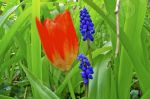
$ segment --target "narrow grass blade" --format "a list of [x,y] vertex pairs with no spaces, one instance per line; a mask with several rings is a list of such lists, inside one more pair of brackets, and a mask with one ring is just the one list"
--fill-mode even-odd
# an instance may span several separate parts
[[8,10],[4,15],[0,16],[0,28],[9,16],[11,14],[20,6],[18,5],[17,5],[13,7]]
[[31,13],[31,8],[26,9],[19,17],[18,17],[16,21],[4,36],[0,42],[0,48],[1,46],[0,51],[0,56],[3,56],[7,48],[8,48],[10,43],[14,36],[17,32],[15,31],[17,31],[19,26],[20,26],[24,23],[26,19]]

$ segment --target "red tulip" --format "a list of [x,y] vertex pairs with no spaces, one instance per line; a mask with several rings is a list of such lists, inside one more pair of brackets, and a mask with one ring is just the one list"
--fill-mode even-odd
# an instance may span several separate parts
[[46,54],[48,58],[54,66],[55,66],[59,68],[64,71],[65,71],[69,70],[72,64],[76,58],[77,57],[78,49],[78,41],[76,33],[71,16],[69,10],[66,10],[64,13],[57,15],[55,19],[54,20],[50,19],[45,19],[43,23],[41,23],[36,17],[36,24],[39,34],[42,44],[43,47]]

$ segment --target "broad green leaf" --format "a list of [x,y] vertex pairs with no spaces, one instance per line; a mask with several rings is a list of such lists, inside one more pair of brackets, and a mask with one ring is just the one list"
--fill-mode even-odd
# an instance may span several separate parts
[[124,99],[128,99],[128,98],[130,94],[130,86],[131,88],[130,84],[132,80],[133,67],[132,69],[132,63],[127,53],[123,47],[121,50],[120,60],[120,64],[118,68],[119,68],[118,71],[119,72],[118,75],[118,97]]
[[111,68],[111,89],[110,87],[111,91],[111,96],[110,94],[111,98],[109,99],[117,99],[117,89],[116,85],[117,87],[116,81],[117,83],[115,75],[113,70]]
[[84,2],[85,2],[90,6],[103,18],[109,25],[113,30],[114,32],[115,30],[115,21],[114,16],[113,18],[110,14],[110,16],[105,14],[105,12],[101,9],[92,1],[88,0],[84,0]]
[[0,95],[0,99],[16,99],[8,96]]
[[108,65],[108,64],[110,60],[111,59],[105,59],[104,56],[99,56],[97,63],[94,69],[94,73],[93,78],[94,79],[90,80],[89,87],[89,99],[101,99],[99,98],[104,99],[110,99],[111,91],[110,87],[111,88],[110,84],[111,82],[111,77],[110,79],[111,75],[111,69]]
[[140,98],[143,99],[149,99],[150,97],[150,90],[149,90]]
[[[137,74],[139,77],[142,88],[144,92],[148,89],[150,88],[148,84],[150,81],[150,79],[149,78],[145,79],[142,78],[144,77],[148,76],[149,74],[146,74],[147,70],[146,69],[145,59],[142,46],[141,37],[141,33],[144,22],[145,15],[146,11],[147,4],[147,0],[142,0],[144,1],[138,0],[130,0],[127,4],[126,18],[124,27],[125,31],[126,34],[129,39],[128,43],[129,42],[133,47],[132,46],[132,50],[135,52],[131,54],[131,56],[138,55],[138,57],[133,57],[137,60],[135,61],[141,61],[139,62],[143,65],[139,66],[141,65],[135,65],[134,63],[134,69],[136,70]],[[124,65],[128,71],[131,67],[130,66],[126,67],[128,66]],[[124,0],[125,3],[126,0]],[[145,74],[147,75],[146,76],[144,75]],[[143,72],[145,73],[143,74]]]
[[115,15],[114,10],[115,12],[115,0],[104,0],[106,8],[108,13],[114,16]]
[[150,60],[149,61],[150,58],[150,50],[149,52],[150,48],[149,50],[150,42],[150,40],[148,35],[149,33],[149,31],[145,28],[143,27],[141,35],[142,45],[143,51],[144,49],[144,54],[146,66],[146,69],[150,71],[150,66],[149,68]]
[[31,84],[35,90],[37,90],[38,93],[41,97],[41,99],[59,99],[59,97],[54,94],[56,93],[54,93],[43,84],[42,83],[42,82],[33,75],[27,68],[22,65],[22,67],[28,78]]
[[97,49],[94,51],[92,53],[93,58],[97,57],[98,55],[107,53],[108,51],[112,50],[112,47],[110,46],[104,46],[104,47]]

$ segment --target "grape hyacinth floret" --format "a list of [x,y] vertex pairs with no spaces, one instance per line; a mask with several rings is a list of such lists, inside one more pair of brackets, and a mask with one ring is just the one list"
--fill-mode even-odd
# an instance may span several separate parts
[[85,40],[90,39],[92,42],[94,40],[93,35],[95,33],[94,24],[93,24],[89,14],[86,8],[84,7],[80,12],[80,31],[82,35],[83,39],[83,41],[87,41]]
[[93,74],[94,73],[93,69],[89,61],[85,55],[84,54],[80,54],[79,56],[78,54],[78,59],[80,62],[79,68],[82,70],[81,75],[83,79],[84,83],[84,84],[88,84],[89,83],[89,79],[93,79],[92,73]]

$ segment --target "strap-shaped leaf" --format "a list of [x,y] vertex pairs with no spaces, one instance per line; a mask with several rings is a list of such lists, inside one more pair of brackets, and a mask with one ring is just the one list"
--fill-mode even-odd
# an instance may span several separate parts
[[41,99],[59,99],[59,97],[54,94],[56,93],[54,93],[48,88],[44,85],[43,85],[41,81],[34,76],[26,67],[22,66],[22,67],[28,78],[31,84],[34,88],[34,89],[38,90],[37,91],[41,97]]

